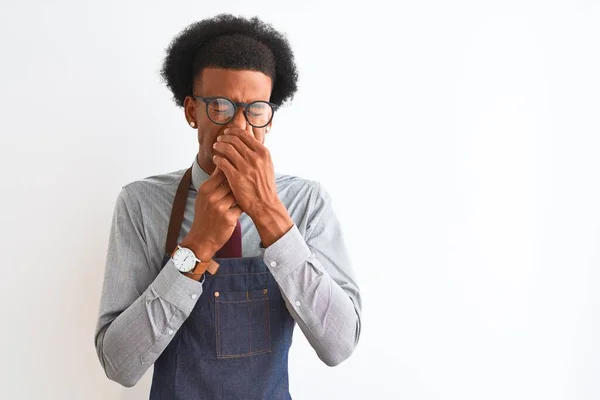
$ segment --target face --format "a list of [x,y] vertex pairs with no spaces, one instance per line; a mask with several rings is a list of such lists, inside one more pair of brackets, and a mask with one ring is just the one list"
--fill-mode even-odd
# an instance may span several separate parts
[[[234,70],[218,68],[205,68],[195,80],[193,93],[198,96],[205,97],[225,97],[235,102],[251,103],[258,100],[269,101],[272,89],[271,78],[261,72],[246,70]],[[194,121],[198,131],[199,150],[198,161],[203,170],[210,175],[214,170],[215,166],[212,160],[215,151],[212,147],[218,136],[223,134],[224,129],[231,127],[243,129],[254,135],[257,140],[264,144],[265,135],[272,125],[261,128],[256,128],[249,124],[244,115],[244,108],[239,107],[233,119],[226,125],[219,125],[212,122],[208,117],[206,111],[206,103],[189,96],[184,101],[185,116],[188,123]]]

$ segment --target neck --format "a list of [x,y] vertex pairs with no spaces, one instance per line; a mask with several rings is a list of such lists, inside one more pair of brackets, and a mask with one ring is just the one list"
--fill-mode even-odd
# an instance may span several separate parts
[[211,175],[214,171],[216,167],[214,163],[213,163],[211,159],[210,161],[202,157],[200,151],[197,156],[198,163],[201,168],[205,172],[209,175]]

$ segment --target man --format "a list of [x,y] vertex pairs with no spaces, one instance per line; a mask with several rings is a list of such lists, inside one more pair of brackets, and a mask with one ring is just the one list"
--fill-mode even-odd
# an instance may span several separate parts
[[95,344],[100,362],[109,378],[127,387],[134,386],[151,364],[155,364],[150,399],[288,399],[288,352],[296,322],[321,360],[334,367],[351,355],[360,337],[361,298],[328,193],[319,183],[275,172],[264,140],[271,127],[276,109],[296,92],[297,73],[292,51],[284,36],[256,18],[247,19],[224,15],[191,24],[173,40],[167,51],[162,74],[178,105],[184,107],[186,121],[198,134],[199,151],[190,168],[137,181],[124,186],[118,196],[112,223]]

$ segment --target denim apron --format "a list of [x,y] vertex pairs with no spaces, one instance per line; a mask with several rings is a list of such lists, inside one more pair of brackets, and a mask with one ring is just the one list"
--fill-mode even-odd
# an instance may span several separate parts
[[[288,355],[295,323],[287,309],[277,283],[261,257],[215,258],[220,266],[214,276],[206,272],[203,284],[203,292],[191,313],[155,363],[150,394],[150,400],[208,399],[219,400],[290,399],[288,379]],[[163,268],[176,245],[191,179],[191,167],[182,178],[173,205],[165,254],[162,264]]]

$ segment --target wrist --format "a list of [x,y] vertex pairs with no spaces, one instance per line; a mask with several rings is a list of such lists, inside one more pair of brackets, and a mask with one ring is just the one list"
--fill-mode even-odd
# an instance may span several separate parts
[[258,209],[257,209],[252,218],[256,226],[257,225],[266,226],[273,223],[275,221],[284,219],[285,217],[289,217],[289,213],[281,201],[278,199],[269,203],[264,204]]
[[183,239],[179,245],[183,247],[191,249],[196,257],[204,262],[210,260],[214,256],[216,252],[213,248],[208,242],[196,239],[188,235]]
[[282,203],[269,209],[265,209],[260,215],[255,222],[256,227],[260,237],[261,237],[261,241],[265,248],[268,247],[279,239],[293,227],[294,223],[287,210]]

